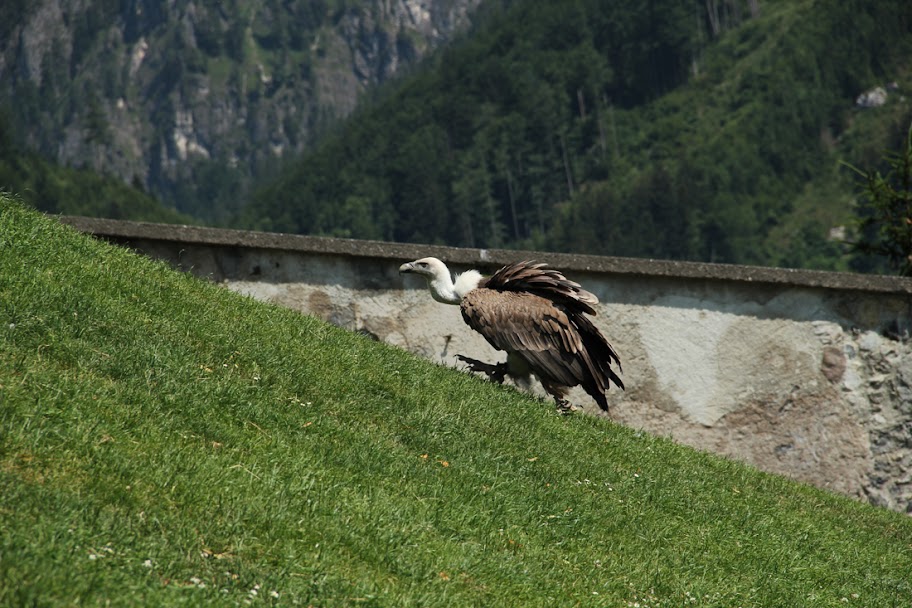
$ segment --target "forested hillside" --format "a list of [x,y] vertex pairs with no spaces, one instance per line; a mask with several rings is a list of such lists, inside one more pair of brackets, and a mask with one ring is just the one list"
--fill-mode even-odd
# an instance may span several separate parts
[[[912,3],[899,0],[657,0],[647,3],[583,0],[548,3],[529,0],[305,0],[214,3],[208,0],[132,3],[17,0],[0,5],[0,117],[8,117],[0,188],[13,190],[46,211],[180,221],[169,207],[205,223],[271,230],[483,247],[516,247],[619,255],[833,269],[885,270],[885,266],[849,253],[840,239],[851,235],[857,184],[841,163],[876,168],[885,150],[899,147],[912,119]],[[879,102],[858,104],[859,95],[882,86]]]
[[[856,185],[838,161],[875,167],[885,149],[899,145],[912,117],[907,98],[912,54],[912,3],[899,0],[708,1],[664,0],[642,3],[578,0],[571,2],[488,2],[470,34],[424,64],[424,69],[385,91],[257,197],[236,220],[237,225],[273,230],[484,247],[528,247],[577,252],[838,269],[850,264],[836,236],[851,218]],[[884,106],[862,109],[855,103],[859,93],[892,82]]]

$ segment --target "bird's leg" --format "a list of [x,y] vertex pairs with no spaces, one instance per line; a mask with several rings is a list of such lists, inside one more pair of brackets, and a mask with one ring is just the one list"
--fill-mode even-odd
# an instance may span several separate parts
[[562,415],[570,415],[575,411],[575,407],[566,399],[562,397],[554,397],[557,407],[557,412]]
[[490,364],[486,363],[461,355],[456,355],[456,358],[468,365],[469,371],[486,374],[490,380],[499,383],[503,383],[507,374],[508,368],[506,363]]
[[568,415],[573,413],[576,409],[565,396],[569,389],[565,386],[559,385],[545,379],[539,378],[543,387],[554,399],[557,408],[557,412],[562,415]]

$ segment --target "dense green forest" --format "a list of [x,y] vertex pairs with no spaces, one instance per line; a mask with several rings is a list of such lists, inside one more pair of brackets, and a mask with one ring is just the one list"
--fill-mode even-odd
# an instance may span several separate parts
[[18,146],[10,135],[6,119],[0,114],[0,189],[18,196],[21,200],[40,210],[49,213],[173,223],[194,223],[194,219],[166,207],[157,200],[137,187],[128,185],[115,178],[101,175],[89,170],[62,167]]
[[[900,0],[708,1],[657,0],[647,3],[595,0],[558,2],[488,2],[478,26],[396,85],[384,88],[320,145],[259,194],[236,220],[235,225],[271,230],[481,247],[518,247],[603,254],[834,269],[878,270],[870,261],[850,256],[830,231],[851,223],[856,185],[850,172],[839,169],[841,159],[862,167],[877,166],[885,149],[896,147],[907,130],[912,112],[901,91],[907,85],[912,54],[912,3]],[[899,85],[883,107],[856,109],[856,95],[889,80]]]
[[[843,162],[865,170],[883,168],[885,151],[899,149],[912,121],[912,3],[896,0],[654,0],[650,2],[487,0],[473,13],[470,29],[419,63],[392,74],[384,67],[412,56],[430,42],[404,39],[417,33],[382,21],[392,5],[350,0],[263,2],[251,3],[182,2],[152,13],[129,3],[104,2],[64,10],[62,26],[73,44],[52,44],[55,33],[32,26],[33,48],[49,47],[34,83],[25,67],[5,79],[7,126],[0,128],[0,185],[45,211],[164,221],[191,221],[169,207],[192,214],[196,221],[245,228],[402,241],[831,269],[890,271],[885,262],[846,247],[869,210],[855,206],[861,184]],[[378,83],[347,120],[334,123],[330,101],[355,104],[355,89],[339,84],[366,69],[365,82]],[[2,9],[8,41],[18,36],[16,24],[39,9],[19,0]],[[855,98],[879,85],[889,92],[884,106],[861,108]],[[105,170],[105,176],[55,166],[29,150],[49,158],[62,149],[69,165]],[[5,65],[29,63],[24,44],[9,44]],[[458,2],[437,2],[435,10],[450,11]],[[167,197],[164,206],[147,194]]]

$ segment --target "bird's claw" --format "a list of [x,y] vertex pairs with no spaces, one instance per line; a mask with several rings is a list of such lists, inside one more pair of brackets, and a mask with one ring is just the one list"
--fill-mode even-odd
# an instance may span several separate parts
[[507,367],[506,363],[490,364],[457,354],[456,358],[465,363],[468,367],[469,371],[479,373],[483,373],[488,376],[489,380],[503,384],[507,373]]
[[576,410],[575,406],[565,399],[559,398],[555,398],[557,409],[557,413],[564,416],[573,414]]

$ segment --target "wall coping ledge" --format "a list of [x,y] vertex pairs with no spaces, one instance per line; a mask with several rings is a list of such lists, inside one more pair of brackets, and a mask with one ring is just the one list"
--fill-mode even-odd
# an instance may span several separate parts
[[289,234],[72,216],[59,216],[60,221],[81,232],[117,241],[146,240],[174,242],[205,246],[242,247],[269,250],[297,251],[327,255],[389,259],[402,262],[429,256],[440,258],[448,263],[490,269],[521,259],[541,261],[565,271],[589,272],[633,276],[693,279],[881,293],[912,294],[912,279],[893,276],[724,264],[498,249],[478,249]]

